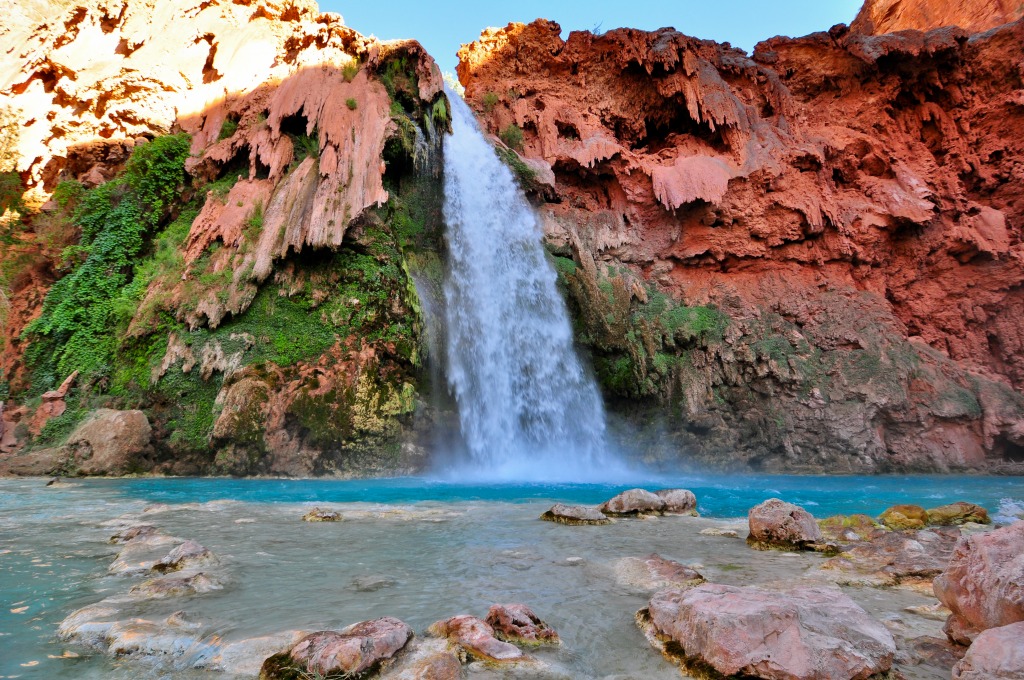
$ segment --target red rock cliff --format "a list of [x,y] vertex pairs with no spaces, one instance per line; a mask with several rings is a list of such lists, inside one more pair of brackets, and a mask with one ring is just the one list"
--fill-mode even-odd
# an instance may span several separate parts
[[972,33],[984,31],[1024,17],[1024,3],[1019,0],[867,0],[851,25],[853,31],[868,34],[880,34],[906,30],[928,30],[949,26],[958,26]]
[[657,401],[665,415],[662,441],[708,464],[739,458],[765,468],[855,470],[1014,467],[1024,454],[1021,389],[1024,385],[1024,70],[1024,21],[973,38],[959,28],[871,37],[836,29],[798,39],[775,38],[757,46],[754,56],[672,31],[612,30],[601,36],[575,31],[563,42],[558,24],[542,20],[487,32],[460,51],[459,77],[486,127],[513,145],[523,131],[521,172],[532,186],[553,248],[575,259],[561,267],[607,392],[625,398],[618,411],[635,413],[637,400]]

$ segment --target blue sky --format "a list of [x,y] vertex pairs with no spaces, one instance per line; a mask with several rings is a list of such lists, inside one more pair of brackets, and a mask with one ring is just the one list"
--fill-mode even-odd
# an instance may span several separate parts
[[800,36],[852,21],[863,0],[680,0],[673,2],[662,0],[568,0],[562,1],[522,0],[512,3],[481,1],[472,2],[447,0],[376,0],[355,2],[320,0],[321,10],[338,12],[344,16],[346,24],[361,32],[383,38],[414,38],[420,41],[435,58],[444,71],[454,71],[459,45],[476,39],[486,26],[503,26],[512,21],[529,22],[539,17],[556,20],[567,35],[569,30],[588,30],[600,25],[601,31],[626,26],[650,30],[670,26],[695,37],[726,41],[750,52],[758,41],[777,35]]

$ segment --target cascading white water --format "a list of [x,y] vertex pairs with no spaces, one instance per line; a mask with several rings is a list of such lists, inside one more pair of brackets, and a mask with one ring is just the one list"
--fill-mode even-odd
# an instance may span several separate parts
[[450,266],[445,286],[447,333],[448,382],[458,404],[461,429],[471,460],[459,469],[460,474],[498,479],[591,479],[608,476],[610,459],[605,448],[605,418],[598,388],[575,354],[570,320],[556,286],[557,277],[543,250],[541,227],[510,172],[481,133],[469,107],[450,91],[454,133],[446,138],[444,150],[444,205]]

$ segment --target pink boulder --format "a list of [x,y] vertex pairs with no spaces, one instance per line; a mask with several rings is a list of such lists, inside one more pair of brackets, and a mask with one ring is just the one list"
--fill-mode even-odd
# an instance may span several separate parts
[[302,677],[306,675],[359,677],[373,671],[390,659],[412,639],[413,631],[407,624],[395,618],[385,617],[357,623],[340,631],[322,631],[311,634],[301,639],[290,651],[272,656],[265,661],[260,672],[260,679],[273,680],[280,678]]
[[1024,676],[1024,621],[1006,626],[990,629],[979,634],[964,656],[953,669],[952,680],[1021,680]]
[[444,638],[458,645],[470,656],[482,661],[493,663],[513,663],[529,658],[516,646],[497,639],[494,628],[482,619],[468,615],[459,615],[433,624],[427,630],[432,635]]
[[803,549],[811,545],[823,542],[823,535],[814,517],[801,507],[778,499],[772,498],[752,508],[748,513],[749,532],[748,543],[757,548]]
[[896,650],[894,639],[887,629],[840,591],[821,587],[799,587],[782,593],[759,588],[707,584],[684,590],[664,590],[653,596],[647,609],[638,613],[638,619],[652,641],[687,664],[709,667],[725,676],[739,675],[774,680],[862,680],[890,670]]
[[666,514],[680,514],[697,515],[697,500],[695,496],[691,491],[684,489],[664,489],[653,492],[661,499],[666,503],[662,511]]
[[950,639],[967,645],[984,630],[1024,621],[1024,522],[1019,522],[993,531],[964,537],[957,542],[947,568],[934,580],[934,594],[952,612],[946,623],[945,630]]

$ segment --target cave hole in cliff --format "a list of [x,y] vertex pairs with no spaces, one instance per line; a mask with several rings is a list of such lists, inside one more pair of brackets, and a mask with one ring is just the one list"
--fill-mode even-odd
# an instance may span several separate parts
[[1024,462],[1024,446],[1014,443],[1005,435],[999,435],[996,439],[993,445],[993,450],[1003,461],[1019,463]]
[[686,107],[685,101],[675,101],[666,109],[653,112],[644,119],[644,135],[630,146],[635,150],[644,150],[648,153],[655,153],[667,147],[675,146],[671,139],[674,136],[687,136],[702,140],[718,152],[724,153],[729,150],[728,145],[722,134],[721,128],[713,130],[707,125],[691,118]]
[[279,130],[282,135],[288,135],[294,137],[300,137],[309,135],[309,119],[301,111],[296,113],[282,118],[279,125]]
[[573,141],[579,140],[581,137],[579,130],[573,123],[565,123],[561,121],[556,121],[556,125],[559,137]]

